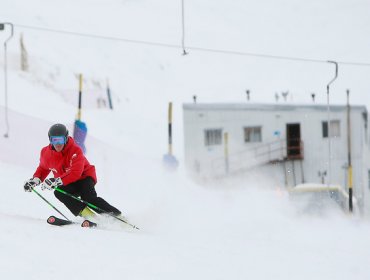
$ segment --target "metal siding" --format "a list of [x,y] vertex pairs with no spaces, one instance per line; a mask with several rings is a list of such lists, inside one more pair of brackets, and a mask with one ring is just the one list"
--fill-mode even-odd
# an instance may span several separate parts
[[[304,156],[303,167],[305,171],[306,182],[320,182],[318,171],[327,169],[328,163],[328,139],[322,138],[322,121],[327,121],[327,107],[322,105],[297,105],[241,104],[183,104],[184,116],[185,158],[190,168],[195,158],[199,160],[203,170],[211,174],[213,168],[211,162],[218,158],[223,159],[223,146],[208,148],[204,146],[203,130],[207,128],[222,128],[224,132],[229,132],[229,155],[234,155],[256,145],[256,143],[244,143],[243,126],[262,126],[262,143],[286,138],[286,123],[300,123],[301,129],[301,138],[304,143]],[[332,140],[332,183],[344,184],[345,174],[341,166],[347,162],[346,106],[331,106],[331,120],[340,120],[341,137]],[[351,106],[352,130],[352,135],[360,135],[364,132],[361,128],[363,124],[362,114],[367,112],[365,106]],[[353,137],[352,144],[353,159],[355,163],[362,158],[362,137]],[[361,174],[354,176],[354,182],[362,181]],[[281,132],[280,136],[273,135],[276,130]]]

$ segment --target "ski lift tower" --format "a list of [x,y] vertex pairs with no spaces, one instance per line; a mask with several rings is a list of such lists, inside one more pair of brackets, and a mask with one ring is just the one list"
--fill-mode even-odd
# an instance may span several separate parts
[[5,120],[7,129],[5,134],[4,135],[5,139],[9,137],[9,130],[8,111],[8,104],[7,83],[7,42],[13,37],[14,29],[13,24],[8,22],[3,22],[5,23],[0,23],[0,31],[4,31],[6,25],[9,25],[11,29],[10,36],[5,40],[4,45],[4,85],[5,93],[4,91],[5,97]]

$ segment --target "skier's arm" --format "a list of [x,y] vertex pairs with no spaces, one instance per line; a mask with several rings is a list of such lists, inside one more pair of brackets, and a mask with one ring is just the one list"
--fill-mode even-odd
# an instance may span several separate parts
[[43,151],[41,151],[40,156],[40,160],[39,165],[36,170],[34,174],[33,173],[33,178],[38,178],[42,181],[46,178],[50,171],[46,168],[43,166],[45,166],[44,161],[43,155]]
[[49,172],[49,170],[45,169],[40,165],[39,165],[36,170],[34,174],[33,173],[33,178],[38,178],[42,181],[46,178]]

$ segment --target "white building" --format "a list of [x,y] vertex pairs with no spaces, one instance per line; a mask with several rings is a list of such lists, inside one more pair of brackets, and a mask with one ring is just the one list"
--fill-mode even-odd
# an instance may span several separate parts
[[[210,178],[221,177],[246,172],[252,168],[270,165],[281,170],[283,181],[288,188],[304,183],[320,183],[348,187],[348,163],[350,157],[353,169],[353,191],[358,201],[369,200],[370,164],[368,121],[366,106],[350,106],[349,112],[347,106],[331,105],[329,112],[326,105],[289,105],[267,104],[183,104],[184,121],[185,161],[188,171],[199,178]],[[330,125],[329,130],[327,125],[330,118]],[[332,136],[328,138],[328,129]]]

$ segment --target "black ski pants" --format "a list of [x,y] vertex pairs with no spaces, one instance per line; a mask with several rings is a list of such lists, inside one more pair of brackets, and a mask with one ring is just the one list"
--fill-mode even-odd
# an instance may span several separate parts
[[[102,198],[97,196],[95,188],[95,182],[90,176],[67,185],[60,186],[59,189],[63,190],[68,193],[76,197],[80,197],[81,199],[94,205],[98,207],[107,212],[117,215],[122,214],[119,210],[111,205]],[[76,217],[87,205],[69,196],[57,191],[54,191],[54,194],[58,200],[65,204],[65,205]],[[98,213],[103,212],[96,209],[91,209]]]

